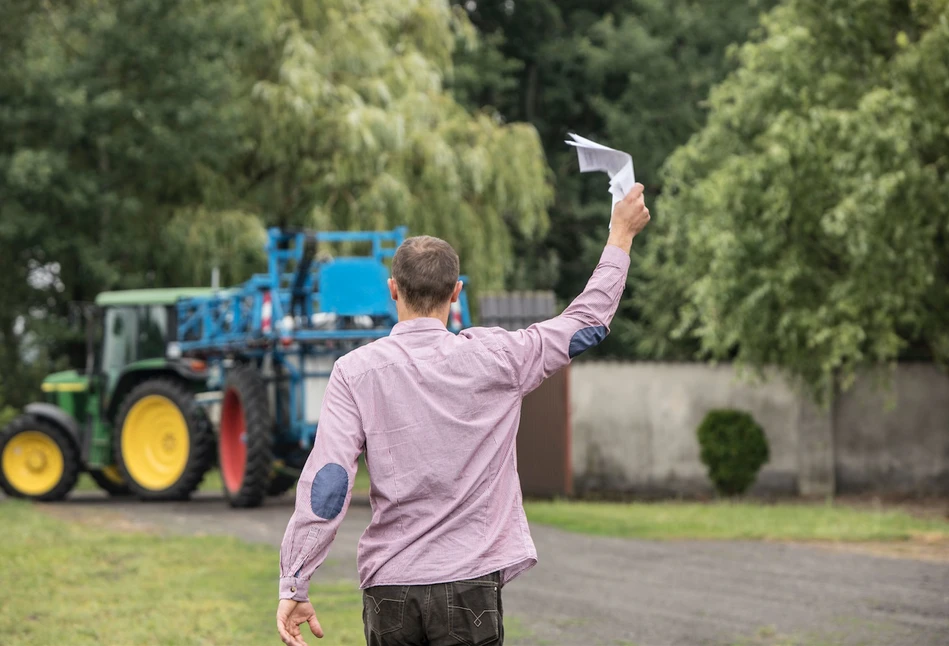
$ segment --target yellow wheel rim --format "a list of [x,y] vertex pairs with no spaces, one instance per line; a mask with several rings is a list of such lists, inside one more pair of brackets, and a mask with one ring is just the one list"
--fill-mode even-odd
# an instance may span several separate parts
[[186,467],[190,450],[190,440],[186,421],[178,407],[168,398],[158,395],[147,395],[134,404],[127,415],[121,430],[121,450],[124,463],[131,479],[144,488],[156,491],[164,490],[174,485],[182,475]]
[[2,455],[2,469],[8,483],[22,494],[30,496],[40,496],[52,491],[64,476],[64,457],[58,444],[48,435],[39,431],[25,431],[17,434],[8,441]]

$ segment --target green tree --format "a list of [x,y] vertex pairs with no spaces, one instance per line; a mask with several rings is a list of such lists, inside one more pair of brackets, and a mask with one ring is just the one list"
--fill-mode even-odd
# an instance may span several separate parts
[[652,349],[671,337],[697,340],[705,357],[735,358],[752,366],[779,365],[821,394],[848,385],[859,368],[889,364],[906,354],[949,359],[949,332],[944,319],[949,309],[949,110],[949,4],[944,0],[895,1],[790,0],[766,15],[763,37],[740,48],[740,67],[711,92],[709,124],[671,157],[665,169],[665,186],[644,266],[652,289],[638,293]]
[[477,41],[466,17],[439,0],[239,0],[79,0],[64,3],[7,0],[0,30],[0,271],[0,401],[19,406],[32,398],[39,375],[59,364],[80,339],[70,332],[70,302],[87,302],[106,289],[206,283],[215,265],[228,283],[244,280],[260,264],[264,227],[278,225],[361,230],[407,224],[412,232],[441,235],[457,246],[466,272],[477,287],[498,288],[512,265],[511,231],[528,239],[545,233],[551,192],[545,160],[535,129],[523,124],[500,124],[488,113],[471,114],[444,91],[457,35]]
[[488,113],[471,114],[443,88],[443,79],[451,73],[456,32],[472,35],[466,17],[439,0],[364,0],[360,3],[337,0],[321,2],[284,2],[277,16],[276,60],[271,74],[256,83],[253,92],[258,144],[250,164],[252,176],[260,178],[247,192],[268,223],[305,225],[323,228],[365,230],[407,224],[411,232],[437,235],[451,242],[459,252],[463,267],[478,288],[500,288],[512,264],[511,230],[532,240],[545,232],[551,192],[546,162],[535,128],[522,124],[499,125]]
[[[659,169],[668,155],[704,125],[707,91],[733,67],[727,54],[731,45],[743,42],[758,22],[759,11],[772,7],[775,0],[519,0],[508,2],[454,2],[469,8],[472,21],[487,37],[476,50],[460,48],[456,54],[458,71],[453,86],[460,97],[495,108],[507,120],[526,120],[537,127],[555,175],[556,200],[551,210],[551,232],[542,240],[518,239],[518,256],[521,260],[509,283],[515,287],[555,287],[562,300],[574,297],[582,288],[599,253],[609,216],[609,200],[602,176],[579,176],[574,152],[562,143],[570,130],[632,153],[638,180],[645,183],[651,201],[663,190]],[[629,299],[614,322],[614,332],[597,352],[626,356],[636,355],[640,313]],[[642,289],[641,276],[634,275],[629,283],[632,290]],[[665,354],[683,353],[682,347],[663,346]],[[656,221],[663,216],[654,209]]]
[[[255,27],[246,12],[226,2],[152,2],[141,0],[59,3],[12,0],[5,5],[0,45],[5,64],[0,69],[0,284],[0,374],[4,374],[4,399],[21,406],[35,387],[35,378],[51,366],[41,359],[47,354],[53,362],[76,338],[69,334],[69,302],[91,300],[102,288],[158,285],[165,281],[165,268],[179,260],[167,257],[159,238],[176,209],[204,200],[209,179],[227,174],[246,144],[240,97],[250,89],[238,65],[248,48]],[[29,341],[44,352],[31,351],[25,344]]]

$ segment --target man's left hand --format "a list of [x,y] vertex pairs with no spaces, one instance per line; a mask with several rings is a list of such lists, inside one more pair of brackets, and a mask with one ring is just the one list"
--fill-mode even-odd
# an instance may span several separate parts
[[318,638],[322,638],[324,634],[316,616],[313,606],[309,601],[301,602],[288,599],[281,599],[278,606],[276,618],[278,631],[283,642],[288,646],[307,646],[301,634],[300,625],[307,623],[312,633]]

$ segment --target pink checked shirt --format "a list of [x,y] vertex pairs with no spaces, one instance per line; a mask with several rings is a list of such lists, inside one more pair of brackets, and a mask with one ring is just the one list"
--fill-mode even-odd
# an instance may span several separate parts
[[501,571],[502,585],[535,564],[537,557],[522,504],[514,445],[523,397],[577,355],[604,339],[625,285],[630,259],[619,247],[607,246],[586,288],[560,316],[515,332],[494,328],[470,328],[455,336],[438,319],[422,318],[397,323],[389,336],[349,353],[336,362],[324,398],[316,440],[297,486],[296,506],[282,542],[279,598],[307,599],[310,578],[326,556],[348,506],[359,455],[365,451],[371,482],[372,521],[358,543],[358,566],[361,588],[379,585],[423,585],[463,580]]

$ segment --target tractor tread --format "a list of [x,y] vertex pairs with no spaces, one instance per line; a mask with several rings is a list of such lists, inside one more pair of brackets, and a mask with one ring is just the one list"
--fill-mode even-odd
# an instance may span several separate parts
[[230,505],[236,508],[247,508],[259,506],[264,500],[270,485],[273,462],[273,428],[266,386],[257,369],[252,366],[241,366],[231,371],[227,378],[224,391],[234,388],[240,398],[245,418],[246,442],[246,465],[240,489],[235,493],[230,492],[225,485],[224,492]]
[[54,488],[44,494],[36,496],[22,493],[11,485],[0,467],[0,487],[8,496],[39,501],[56,501],[61,500],[72,491],[76,484],[80,471],[80,460],[79,449],[74,439],[69,433],[50,421],[28,414],[21,414],[0,431],[0,455],[9,440],[19,433],[27,431],[39,431],[52,438],[56,443],[63,455],[63,476]]
[[[215,437],[209,421],[204,411],[197,403],[192,392],[179,381],[164,377],[144,381],[132,389],[121,402],[114,429],[114,453],[117,466],[132,492],[145,501],[187,500],[198,487],[214,461]],[[131,477],[124,463],[121,447],[122,428],[125,418],[133,405],[145,395],[161,395],[173,402],[183,414],[188,427],[190,443],[188,461],[183,473],[172,486],[160,491],[151,490],[140,485]]]
[[280,473],[276,473],[271,476],[268,484],[267,495],[274,497],[281,496],[292,488],[296,483],[298,479],[297,477]]
[[116,497],[132,496],[132,492],[127,483],[117,483],[107,477],[101,470],[91,468],[86,471],[98,487],[110,496]]

